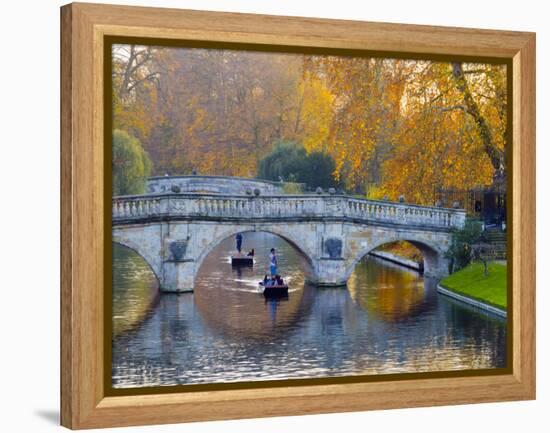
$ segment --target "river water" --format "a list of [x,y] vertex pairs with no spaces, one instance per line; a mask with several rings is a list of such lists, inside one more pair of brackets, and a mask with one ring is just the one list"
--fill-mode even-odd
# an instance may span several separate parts
[[[436,292],[436,282],[415,272],[370,256],[359,262],[346,288],[316,288],[305,283],[304,271],[307,265],[296,250],[279,237],[265,233],[245,233],[243,247],[257,249],[254,268],[232,269],[229,258],[234,246],[233,238],[222,242],[205,260],[198,274],[194,294],[158,294],[156,279],[143,260],[132,251],[118,245],[113,246],[113,357],[112,380],[115,388],[300,378],[492,368],[506,366],[506,320],[462,304]],[[257,283],[268,269],[267,258],[270,247],[277,248],[280,272],[290,285],[289,299],[267,300],[258,292]]]

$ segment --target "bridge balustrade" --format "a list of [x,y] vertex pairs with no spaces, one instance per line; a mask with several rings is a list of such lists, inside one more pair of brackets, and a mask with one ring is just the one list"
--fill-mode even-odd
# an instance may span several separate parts
[[463,227],[465,219],[464,210],[360,199],[347,196],[329,196],[309,195],[291,196],[287,195],[273,196],[235,196],[188,194],[163,194],[153,195],[149,194],[141,196],[128,196],[114,197],[112,201],[112,212],[113,224],[123,224],[144,221],[148,219],[184,218],[195,219],[225,219],[229,220],[250,219],[288,221],[299,219],[345,219],[358,222],[374,222],[406,225],[425,226],[449,229]]

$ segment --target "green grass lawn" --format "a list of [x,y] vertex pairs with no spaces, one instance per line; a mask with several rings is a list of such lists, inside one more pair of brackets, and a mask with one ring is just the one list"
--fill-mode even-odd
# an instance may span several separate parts
[[506,265],[497,263],[489,263],[489,274],[486,278],[483,273],[483,264],[476,262],[452,274],[446,278],[440,281],[440,285],[445,288],[497,307],[505,310],[507,306],[507,270]]

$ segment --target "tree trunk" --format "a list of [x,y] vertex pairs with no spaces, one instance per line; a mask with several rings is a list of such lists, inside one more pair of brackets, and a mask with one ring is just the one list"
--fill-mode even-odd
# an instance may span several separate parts
[[477,127],[486,153],[489,157],[492,165],[497,172],[502,168],[505,168],[504,153],[493,142],[491,131],[486,120],[482,115],[477,104],[472,95],[463,71],[462,63],[452,63],[452,74],[455,80],[456,87],[462,94],[467,113],[472,116]]
[[131,76],[132,71],[135,58],[135,46],[131,45],[130,49],[130,53],[123,75],[123,79],[118,92],[121,99],[126,95]]

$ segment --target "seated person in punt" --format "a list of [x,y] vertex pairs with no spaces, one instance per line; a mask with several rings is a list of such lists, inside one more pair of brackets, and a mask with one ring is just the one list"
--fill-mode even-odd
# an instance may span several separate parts
[[264,287],[283,286],[285,285],[284,280],[278,275],[271,277],[267,277],[269,276],[265,275],[264,278],[259,284]]

